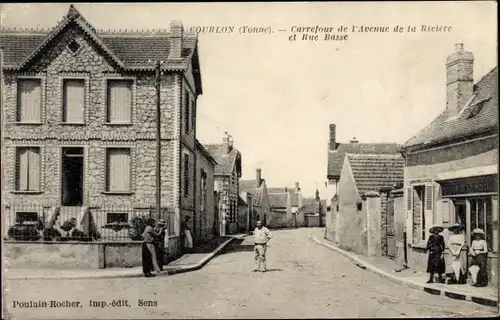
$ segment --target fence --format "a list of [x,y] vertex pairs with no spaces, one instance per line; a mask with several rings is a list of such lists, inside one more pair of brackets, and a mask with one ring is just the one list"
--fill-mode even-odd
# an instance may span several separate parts
[[[142,233],[146,225],[147,219],[156,217],[156,211],[155,207],[137,208],[122,206],[117,206],[101,208],[73,207],[51,207],[36,205],[19,204],[6,207],[1,214],[7,225],[7,240],[29,241],[142,241]],[[175,225],[179,223],[173,208],[161,208],[159,219],[166,220],[166,231],[171,235],[175,234]]]

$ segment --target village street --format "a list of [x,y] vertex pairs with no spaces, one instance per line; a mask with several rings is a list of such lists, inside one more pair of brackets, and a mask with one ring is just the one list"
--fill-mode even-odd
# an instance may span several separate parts
[[[274,231],[268,252],[268,273],[253,273],[252,237],[248,237],[213,260],[201,270],[167,277],[102,280],[42,281],[37,280],[19,281],[6,281],[8,308],[14,319],[35,318],[68,319],[73,317],[84,318],[149,318],[306,318],[365,317],[404,317],[477,316],[494,315],[496,309],[471,302],[456,300],[411,289],[386,280],[371,272],[357,267],[342,255],[316,244],[309,239],[310,234],[321,238],[323,229],[312,228],[306,229]],[[23,308],[12,308],[12,301],[30,301],[46,300],[48,296],[55,300],[81,301],[82,308]],[[127,300],[130,307],[89,307],[89,299],[96,301]],[[151,302],[157,306],[138,306],[138,299]]]

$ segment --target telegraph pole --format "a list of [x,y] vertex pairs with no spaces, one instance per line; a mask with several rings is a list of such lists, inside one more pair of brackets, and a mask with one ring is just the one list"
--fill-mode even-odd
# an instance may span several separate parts
[[158,60],[156,63],[156,74],[155,78],[156,94],[156,218],[157,220],[161,218],[161,122],[161,103],[160,99],[161,73],[161,67],[162,61]]

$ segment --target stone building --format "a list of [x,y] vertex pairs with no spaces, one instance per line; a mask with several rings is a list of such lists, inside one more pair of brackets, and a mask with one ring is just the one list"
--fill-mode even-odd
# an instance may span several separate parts
[[[2,205],[8,207],[17,204],[36,204],[43,208],[51,207],[100,209],[95,218],[98,226],[115,219],[130,219],[131,210],[119,215],[106,213],[107,208],[121,207],[135,210],[155,206],[156,102],[155,62],[162,59],[160,81],[161,125],[161,206],[173,210],[175,222],[171,231],[174,237],[179,234],[179,223],[184,215],[196,216],[195,194],[199,179],[196,168],[197,161],[208,157],[196,152],[196,101],[202,90],[196,35],[185,33],[180,22],[171,22],[169,31],[98,31],[71,5],[68,14],[51,30],[1,30],[0,41],[3,47],[2,85],[4,93],[2,107],[4,118],[3,126],[2,161],[6,181],[2,194]],[[11,216],[23,213],[10,211]]]
[[197,166],[196,177],[196,209],[195,211],[196,215],[194,219],[195,224],[193,230],[196,239],[203,241],[209,240],[218,234],[218,210],[214,207],[216,206],[214,192],[214,169],[217,164],[215,160],[203,146],[196,140]]
[[262,171],[259,167],[256,170],[256,180],[240,180],[239,187],[241,194],[247,194],[252,195],[253,209],[252,213],[253,213],[250,217],[250,222],[249,229],[252,230],[256,227],[256,222],[260,220],[266,225],[269,220],[270,210],[270,203],[269,196],[266,183],[266,180],[262,178]]
[[446,105],[436,107],[443,110],[433,121],[403,145],[403,151],[406,158],[405,181],[405,189],[407,245],[409,246],[409,264],[411,268],[424,270],[426,261],[425,245],[429,235],[429,229],[434,223],[444,226],[443,236],[448,240],[448,226],[456,222],[462,224],[465,229],[467,244],[471,244],[471,232],[476,228],[483,228],[489,249],[488,264],[491,283],[495,284],[497,279],[498,239],[498,82],[498,71],[497,66],[474,84],[473,78],[474,60],[473,53],[464,50],[463,44],[457,44],[454,52],[447,57],[445,66],[446,86],[442,89],[446,96]]
[[216,161],[215,172],[215,190],[218,194],[219,202],[218,206],[220,222],[220,234],[233,234],[237,232],[238,228],[238,209],[239,187],[239,180],[242,174],[242,163],[241,154],[237,149],[233,147],[233,138],[226,132],[222,144],[208,144],[204,146]]
[[379,256],[386,252],[387,240],[386,216],[387,210],[387,197],[381,197],[381,193],[386,187],[395,188],[403,184],[404,170],[404,160],[401,155],[379,154],[346,154],[338,185],[338,195],[339,211],[333,224],[327,227],[327,231],[334,232],[330,237],[336,238],[339,246],[362,254]]

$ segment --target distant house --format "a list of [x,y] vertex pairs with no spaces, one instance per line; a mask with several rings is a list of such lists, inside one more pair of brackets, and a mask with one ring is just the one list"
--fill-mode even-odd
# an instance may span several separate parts
[[410,268],[422,270],[425,268],[425,245],[429,235],[429,228],[435,223],[441,224],[445,229],[443,235],[447,241],[448,235],[447,227],[454,223],[459,223],[464,227],[467,245],[471,243],[471,233],[476,228],[483,229],[488,247],[488,266],[491,283],[497,283],[498,247],[499,240],[498,207],[498,69],[496,66],[474,84],[474,57],[472,52],[465,51],[462,44],[457,44],[455,50],[447,58],[442,72],[447,84],[442,89],[446,97],[446,105],[435,106],[443,111],[416,135],[408,140],[402,148],[407,160],[407,166],[405,172],[405,205],[407,237],[407,245],[411,247],[408,254]]
[[330,124],[329,129],[328,160],[327,173],[328,185],[334,189],[333,194],[329,195],[328,198],[332,197],[337,193],[338,185],[346,154],[399,154],[399,145],[395,143],[359,143],[359,141],[354,138],[348,143],[340,143],[336,141],[336,124]]
[[268,223],[272,227],[294,227],[303,225],[297,222],[296,214],[301,206],[302,206],[303,198],[300,187],[299,182],[295,182],[295,188],[287,188],[289,187],[279,188],[274,187],[268,189],[270,202],[270,206],[272,214],[272,220]]
[[339,212],[337,216],[335,230],[340,247],[360,253],[370,255],[380,255],[385,252],[386,238],[385,228],[381,225],[386,223],[387,217],[387,197],[380,195],[381,189],[401,187],[403,182],[404,174],[404,158],[400,155],[368,154],[347,154],[343,163],[343,167],[340,175],[338,192]]
[[241,153],[233,147],[233,138],[226,133],[221,144],[208,144],[204,146],[216,161],[215,172],[215,189],[219,198],[220,234],[231,233],[237,232],[238,226],[238,208],[239,186],[239,180],[242,174],[242,164]]
[[303,198],[303,206],[296,212],[297,220],[302,220],[298,224],[299,226],[310,227],[319,227],[323,225],[323,218],[326,214],[327,208],[327,200],[321,200],[319,195],[319,191],[317,189],[315,198]]
[[253,209],[249,211],[249,229],[252,230],[254,229],[258,220],[261,220],[267,226],[268,217],[270,213],[270,204],[268,192],[266,184],[266,180],[262,178],[261,171],[260,167],[256,171],[256,180],[240,180],[239,185],[240,195],[243,199],[247,199],[248,195],[252,196]]
[[250,231],[250,226],[251,218],[253,215],[253,194],[245,192],[241,192],[238,201],[238,232],[246,232]]

